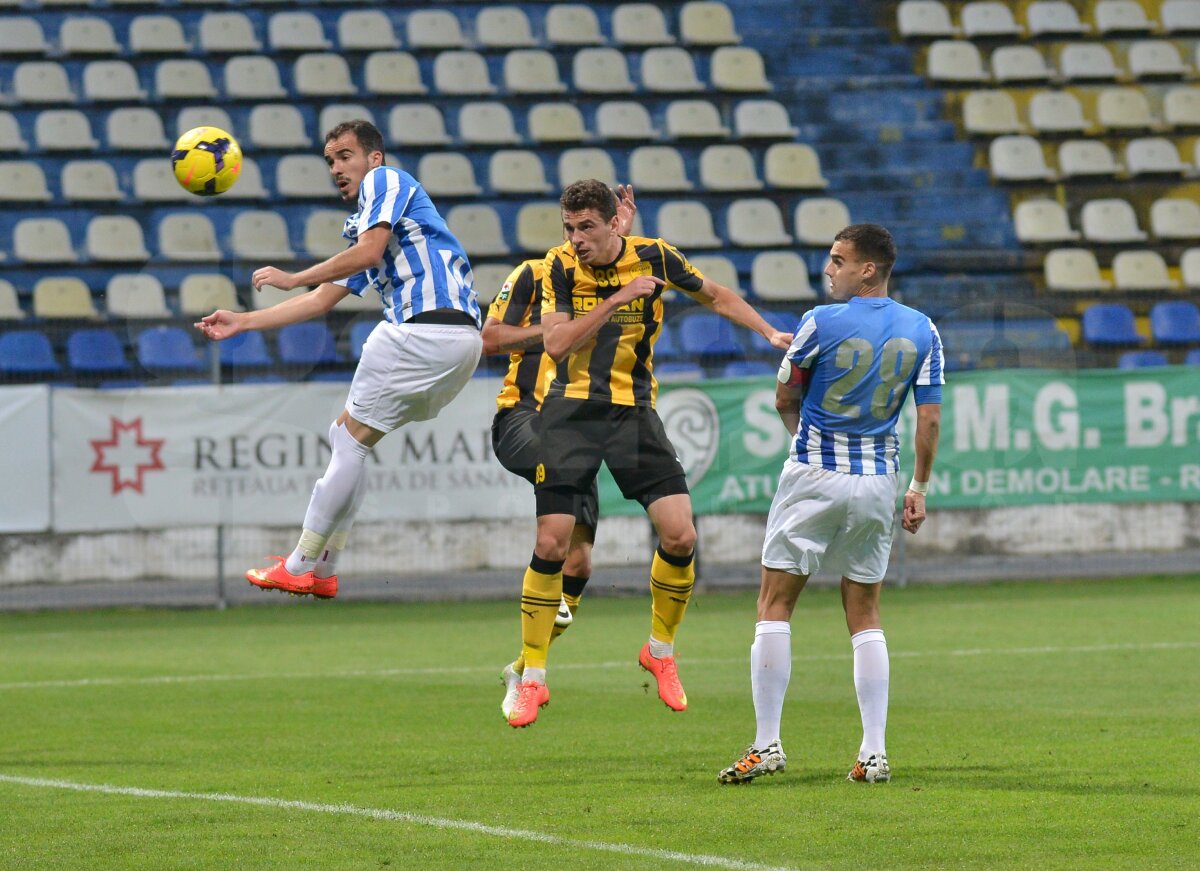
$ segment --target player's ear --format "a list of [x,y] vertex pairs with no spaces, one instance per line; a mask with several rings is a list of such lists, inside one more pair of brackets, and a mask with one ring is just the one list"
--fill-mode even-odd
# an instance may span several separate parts
[[371,169],[377,168],[384,164],[385,157],[383,151],[373,151],[368,154],[368,164]]

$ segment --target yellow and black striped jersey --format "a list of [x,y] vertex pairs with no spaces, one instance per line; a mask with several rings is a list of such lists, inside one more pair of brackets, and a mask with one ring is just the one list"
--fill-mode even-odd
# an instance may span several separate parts
[[585,316],[596,304],[639,276],[652,275],[667,283],[648,297],[635,300],[617,310],[596,335],[559,365],[547,395],[603,401],[618,405],[654,406],[658,385],[652,373],[653,347],[661,333],[663,321],[662,292],[671,287],[692,295],[700,290],[705,277],[675,248],[663,240],[629,235],[623,238],[620,256],[610,265],[592,268],[578,261],[570,242],[550,250],[546,255],[542,287],[542,314],[557,312],[570,313],[573,318]]
[[[524,262],[511,272],[487,312],[487,317],[510,326],[523,327],[541,324],[541,289],[544,260],[532,259]],[[497,397],[497,406],[501,409],[524,404],[539,409],[555,370],[554,361],[543,352],[543,344],[538,344],[511,352],[502,390]]]

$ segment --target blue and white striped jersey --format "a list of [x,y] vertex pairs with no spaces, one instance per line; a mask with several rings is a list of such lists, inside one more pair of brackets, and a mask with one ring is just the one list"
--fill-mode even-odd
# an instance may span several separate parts
[[463,247],[452,234],[426,192],[412,176],[393,167],[381,166],[369,171],[360,186],[357,211],[346,220],[342,235],[354,243],[360,233],[385,223],[392,227],[393,235],[379,265],[337,282],[360,296],[372,285],[382,296],[385,318],[392,323],[403,323],[415,315],[436,309],[453,309],[464,312],[480,324],[481,318],[470,265]]
[[803,316],[780,372],[780,380],[793,384],[801,383],[800,369],[811,369],[811,376],[800,410],[800,424],[791,450],[795,461],[851,474],[878,475],[899,471],[899,450],[895,423],[911,387],[918,404],[940,403],[944,361],[941,341],[935,326],[926,315],[886,297],[852,297],[847,303],[817,306]]

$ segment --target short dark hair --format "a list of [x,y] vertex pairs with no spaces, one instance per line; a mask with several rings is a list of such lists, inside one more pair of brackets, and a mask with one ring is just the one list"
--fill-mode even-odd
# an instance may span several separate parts
[[373,151],[385,152],[384,143],[382,135],[378,128],[371,122],[363,119],[353,119],[338,124],[325,135],[325,143],[329,143],[347,133],[353,133],[359,143],[369,155]]
[[606,223],[616,216],[616,200],[613,191],[602,181],[595,179],[585,179],[574,182],[565,188],[560,198],[560,205],[563,211],[574,212],[595,209]]
[[874,262],[884,280],[889,277],[897,256],[897,249],[893,238],[889,231],[881,225],[870,223],[848,225],[835,235],[834,241],[843,241],[851,243],[861,260]]

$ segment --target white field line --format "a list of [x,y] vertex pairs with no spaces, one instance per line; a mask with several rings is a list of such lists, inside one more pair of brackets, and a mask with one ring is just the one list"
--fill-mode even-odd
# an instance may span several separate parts
[[514,841],[529,843],[533,842],[578,850],[589,850],[655,860],[746,871],[791,871],[791,869],[707,854],[696,854],[649,848],[615,842],[573,839],[539,832],[491,825],[460,819],[435,817],[395,810],[363,807],[347,804],[328,804],[254,796],[244,796],[225,793],[201,793],[94,784],[0,774],[0,782],[36,788],[53,789],[152,799],[176,799],[249,805],[281,810],[290,810],[358,817],[445,830],[469,832]]
[[[383,678],[411,676],[489,674],[500,674],[497,666],[471,666],[467,667],[438,667],[296,672],[172,675],[133,677],[109,677],[9,682],[0,683],[0,691],[34,689],[213,683],[261,680]],[[889,651],[890,658],[924,658],[1134,652],[1193,649],[1200,648],[1200,641],[1121,643],[1071,646],[1049,646],[998,648],[979,648],[920,651]],[[633,668],[633,660],[620,660],[589,663],[569,663],[554,666],[556,671]],[[793,656],[793,663],[850,660],[851,652],[843,653]],[[688,665],[720,665],[747,662],[748,658],[686,658],[682,661]]]

